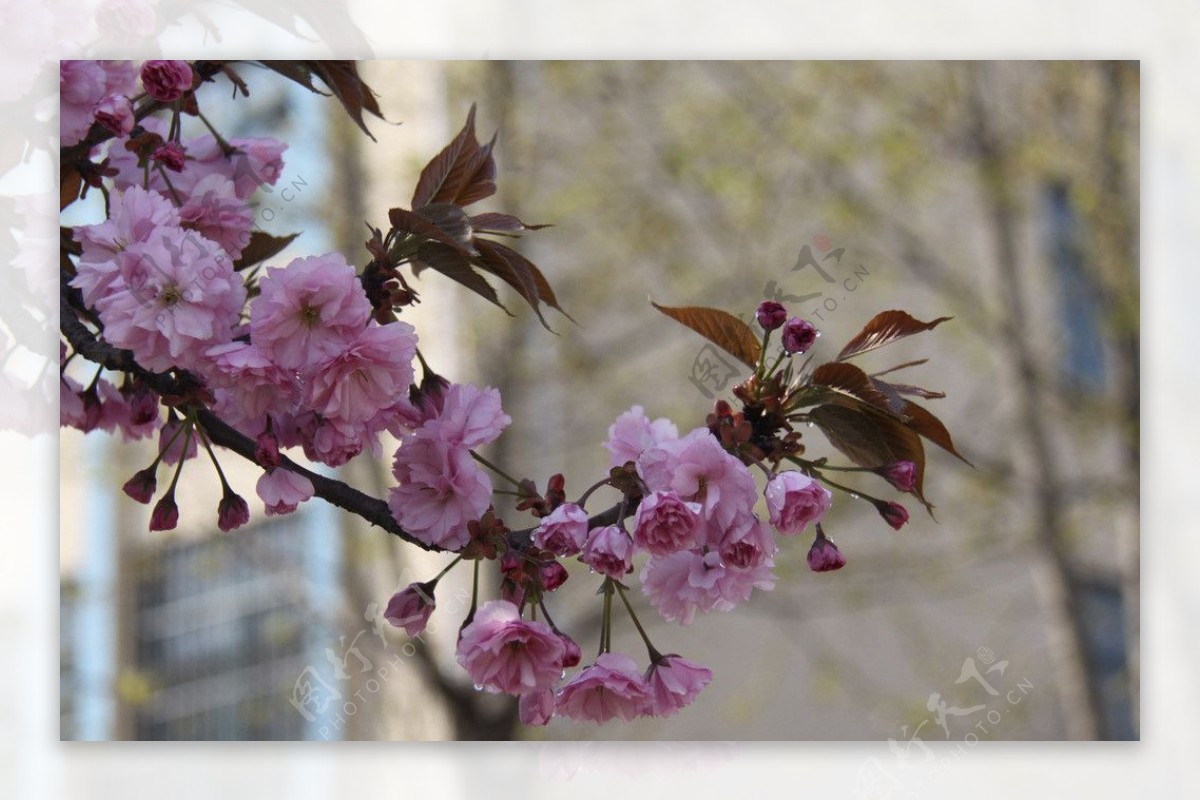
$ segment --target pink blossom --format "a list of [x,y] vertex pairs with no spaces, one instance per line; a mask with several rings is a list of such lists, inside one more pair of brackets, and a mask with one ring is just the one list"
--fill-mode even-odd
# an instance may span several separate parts
[[695,698],[712,680],[712,670],[674,654],[659,658],[650,668],[647,674],[647,681],[650,697],[650,714],[661,717],[672,716],[685,706],[689,705]]
[[264,503],[267,515],[280,515],[294,512],[299,504],[311,498],[315,491],[311,481],[306,477],[283,467],[277,467],[262,473],[256,484],[256,491],[259,497]]
[[138,362],[148,369],[162,371],[175,366],[193,368],[203,363],[205,351],[213,345],[229,341],[246,297],[245,287],[224,253],[215,245],[200,235],[178,229],[159,229],[160,240],[133,244],[118,255],[117,259],[127,291],[115,291],[98,299],[95,306],[105,327],[105,338],[114,346],[131,350]]
[[186,61],[176,60],[148,60],[142,66],[140,75],[143,87],[150,96],[162,102],[170,102],[178,99],[193,87],[193,70]]
[[564,654],[562,662],[563,668],[569,668],[578,665],[582,657],[582,653],[579,645],[568,636],[559,632],[558,635],[564,646]]
[[644,497],[638,507],[635,518],[634,544],[654,555],[665,555],[698,546],[697,535],[701,525],[700,513],[702,508],[699,504],[685,502],[673,491],[656,491]]
[[744,569],[724,564],[717,552],[683,551],[663,557],[652,557],[647,563],[640,576],[643,592],[666,621],[688,625],[693,622],[696,612],[729,611],[749,598],[755,588],[768,590],[774,587],[773,558],[768,557],[756,566]]
[[833,494],[813,478],[797,471],[786,471],[778,474],[769,481],[765,491],[765,495],[771,523],[781,535],[798,535],[811,523],[819,523],[831,507]]
[[212,174],[203,178],[192,187],[179,211],[183,227],[197,231],[222,247],[232,260],[238,259],[249,242],[254,219],[250,207],[236,196],[233,182],[222,175]]
[[723,449],[719,442],[706,427],[698,427],[680,439],[668,441],[646,450],[637,461],[638,472],[652,491],[672,490],[685,500],[701,503],[706,517],[717,516],[727,520],[742,512],[751,510],[757,499],[757,486],[745,465]]
[[67,147],[76,144],[84,139],[96,117],[97,106],[107,97],[119,95],[132,95],[134,91],[134,82],[131,62],[126,61],[63,60],[60,64],[60,146]]
[[346,343],[345,349],[312,373],[307,381],[305,403],[308,408],[325,417],[351,423],[363,423],[394,403],[395,399],[407,392],[413,378],[412,362],[417,347],[417,338],[413,327],[407,323],[398,321],[383,325],[372,325],[361,330],[358,335]]
[[608,430],[609,440],[603,444],[610,454],[610,466],[619,467],[631,461],[636,462],[645,450],[678,437],[677,427],[667,418],[659,418],[651,422],[640,405],[635,405],[628,411],[618,416]]
[[249,507],[244,498],[231,491],[226,491],[219,503],[218,510],[218,526],[221,531],[226,532],[239,527],[247,523],[250,517]]
[[600,655],[595,662],[582,670],[560,689],[555,709],[557,714],[580,721],[588,721],[601,724],[618,717],[628,723],[647,712],[651,701],[650,691],[634,660],[626,655],[608,652]]
[[121,137],[128,136],[134,127],[135,122],[133,106],[128,97],[114,94],[106,96],[97,105],[95,109],[95,119],[107,130],[117,136]]
[[366,426],[333,419],[326,419],[310,411],[299,416],[296,421],[302,447],[308,459],[336,467],[344,464],[362,452],[365,446],[369,444],[369,434]]
[[250,322],[252,341],[266,351],[280,366],[291,369],[312,367],[338,355],[364,330],[371,315],[371,306],[354,270],[339,253],[295,259],[285,268],[268,268],[259,285],[261,293],[250,305]]
[[731,568],[748,569],[757,567],[773,557],[777,548],[771,528],[751,512],[741,515],[722,528],[709,525],[709,544],[717,550],[723,563]]
[[234,341],[208,348],[206,355],[208,362],[205,376],[212,387],[228,390],[236,409],[236,419],[248,421],[259,419],[269,412],[286,412],[293,407],[298,397],[299,387],[295,372],[287,370],[275,364],[261,348],[254,344]]
[[494,388],[481,389],[473,385],[453,384],[446,389],[440,403],[440,410],[434,418],[428,420],[423,426],[429,430],[436,429],[438,438],[450,444],[468,448],[475,448],[494,441],[511,421],[511,417],[502,411],[500,393]]
[[424,631],[428,624],[429,619],[436,606],[434,595],[434,582],[413,583],[391,596],[384,613],[385,619],[393,626],[404,629],[410,637],[415,637]]
[[396,452],[392,472],[400,485],[391,489],[388,502],[393,516],[403,528],[425,543],[456,552],[469,542],[468,522],[480,518],[491,504],[492,484],[487,475],[479,469],[466,449],[454,447],[434,438],[418,434],[403,444]]
[[[268,186],[277,182],[283,167],[282,154],[288,145],[271,138],[231,138],[228,143],[234,150],[228,155],[212,135],[206,134],[182,142],[188,157],[180,172],[171,177],[171,186],[183,196],[192,195],[194,186],[209,175],[220,175],[233,181],[236,198],[245,200],[261,187],[270,192]],[[118,171],[113,181],[119,189],[142,184],[145,175],[138,165],[138,157],[123,147],[111,146],[107,151],[111,167]],[[166,139],[169,132],[166,121],[157,117],[145,117],[141,123],[145,129]],[[151,170],[149,188],[165,195],[170,191],[161,175]]]
[[523,724],[530,726],[546,726],[553,716],[555,701],[555,694],[553,690],[548,689],[520,695],[518,706],[519,718]]
[[75,227],[73,237],[80,243],[82,251],[76,275],[70,283],[81,291],[85,304],[94,308],[100,298],[118,291],[129,291],[116,258],[119,253],[136,242],[147,242],[161,229],[176,230],[179,222],[178,212],[171,202],[159,194],[135,186],[123,192],[115,192],[110,195],[109,218],[102,223]]
[[847,561],[835,544],[819,531],[807,555],[807,565],[813,572],[826,572],[841,569]]
[[630,537],[620,526],[612,525],[591,530],[585,544],[581,560],[599,573],[619,580],[632,570],[633,543]]
[[83,387],[73,378],[64,374],[60,376],[59,386],[60,392],[60,426],[86,430],[87,415],[82,395]]
[[580,552],[583,548],[588,536],[588,514],[576,504],[568,502],[561,505],[549,514],[542,518],[538,527],[533,534],[533,541],[536,546],[563,557],[570,556]]
[[184,148],[179,142],[167,142],[155,149],[151,157],[155,161],[161,164],[167,169],[177,173],[182,171],[186,163],[186,153]]
[[545,623],[522,620],[516,606],[506,601],[496,600],[485,604],[477,610],[473,620],[461,630],[456,653],[458,662],[467,672],[474,684],[492,692],[524,694],[549,688],[561,676],[564,647],[559,637]]
[[782,332],[782,342],[785,351],[790,354],[802,354],[808,351],[815,342],[818,334],[815,328],[811,323],[797,317],[793,317],[785,323]]

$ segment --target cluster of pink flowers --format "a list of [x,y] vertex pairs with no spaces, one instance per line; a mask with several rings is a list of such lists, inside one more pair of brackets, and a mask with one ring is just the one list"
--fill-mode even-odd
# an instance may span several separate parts
[[[399,434],[411,429],[414,413],[407,400],[417,343],[416,331],[405,322],[378,324],[356,271],[338,254],[295,259],[284,268],[268,267],[258,283],[258,293],[247,307],[248,287],[234,265],[249,241],[254,219],[249,199],[258,188],[269,190],[281,173],[286,145],[273,139],[241,138],[219,141],[213,134],[167,142],[168,122],[150,115],[140,122],[145,131],[163,140],[147,162],[144,152],[126,147],[133,116],[108,145],[108,165],[114,172],[108,220],[74,228],[81,253],[72,284],[98,316],[106,342],[130,351],[141,366],[155,372],[181,367],[203,379],[214,398],[213,410],[242,433],[271,443],[257,490],[269,515],[290,512],[314,493],[310,481],[294,472],[279,469],[278,448],[301,446],[309,459],[337,467],[367,448],[378,451],[378,435],[387,429]],[[87,390],[64,373],[61,381],[62,423],[87,430],[120,428],[127,438],[148,436],[160,421],[156,395],[121,392],[100,377]],[[130,62],[65,62],[63,67],[64,145],[79,140],[109,107],[100,102],[114,93],[133,94],[138,72]],[[139,75],[147,95],[170,104],[191,91],[194,75],[187,62],[145,62]],[[225,523],[242,519],[236,503],[229,501]],[[163,442],[183,443],[163,426]],[[459,454],[443,453],[448,465],[460,461]],[[477,482],[476,500],[491,487]]]
[[[677,655],[653,656],[649,669],[640,673],[636,661],[622,653],[604,652],[564,683],[564,671],[580,663],[580,648],[569,638],[542,622],[522,620],[518,607],[507,601],[499,600],[485,603],[461,631],[456,653],[459,662],[479,689],[519,695],[519,715],[527,725],[546,725],[554,715],[600,724],[616,718],[628,722],[643,716],[668,717],[692,702],[698,693],[711,682],[712,672]],[[405,598],[416,597],[416,593],[405,591]],[[410,615],[419,619],[421,612]]]
[[512,419],[502,411],[499,391],[491,388],[483,389],[470,385],[451,385],[445,390],[424,398],[419,409],[412,410],[415,415],[413,430],[404,436],[394,456],[393,473],[398,483],[390,492],[388,502],[394,518],[409,532],[425,543],[453,551],[463,548],[470,539],[468,524],[479,519],[491,505],[492,487],[490,478],[475,462],[470,450],[493,442]]

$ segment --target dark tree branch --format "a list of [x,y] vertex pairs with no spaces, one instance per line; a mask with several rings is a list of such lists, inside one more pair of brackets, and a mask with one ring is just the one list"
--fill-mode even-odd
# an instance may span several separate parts
[[[82,308],[82,301],[77,290],[69,286],[70,275],[63,271],[60,298],[60,330],[75,352],[106,369],[128,373],[136,376],[161,395],[178,394],[182,387],[197,380],[180,369],[177,377],[167,373],[154,373],[140,366],[129,351],[120,349],[102,341],[79,319],[77,307]],[[426,544],[399,526],[385,501],[362,492],[341,481],[318,474],[281,455],[281,466],[307,478],[312,482],[316,496],[383,529],[409,543],[428,551],[440,552],[444,549]],[[211,441],[253,462],[256,445],[255,441],[233,428],[208,409],[200,408],[196,416]],[[619,520],[622,509],[620,503],[589,519],[589,528],[614,524]],[[509,541],[513,548],[522,549],[528,547],[535,527],[510,532]]]

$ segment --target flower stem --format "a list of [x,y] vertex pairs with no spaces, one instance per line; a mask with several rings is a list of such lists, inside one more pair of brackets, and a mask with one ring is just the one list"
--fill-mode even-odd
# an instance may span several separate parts
[[430,582],[435,584],[453,568],[463,560],[462,555],[458,556],[437,574],[434,579]]
[[651,663],[655,663],[660,660],[662,656],[653,645],[619,584],[615,585],[616,591],[623,603],[645,645],[646,645]]
[[576,503],[581,508],[585,508],[586,501],[594,491],[611,483],[611,479],[607,477],[598,481],[586,490]]
[[200,429],[196,427],[196,432],[200,441],[203,445],[215,467],[225,493],[230,493],[232,490],[209,442],[208,439]]
[[469,452],[473,458],[481,464],[490,469],[498,475],[508,481],[520,490],[521,488],[520,482],[513,478],[499,467],[493,464],[479,454],[479,453],[472,449]]

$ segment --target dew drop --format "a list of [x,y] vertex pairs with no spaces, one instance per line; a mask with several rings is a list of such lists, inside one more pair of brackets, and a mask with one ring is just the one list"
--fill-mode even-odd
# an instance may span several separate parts
[[479,684],[474,684],[474,689],[479,692],[482,692],[484,688],[483,687],[483,686]]
[[851,493],[850,496],[851,498],[856,500],[860,498],[860,495],[857,493]]
[[809,428],[812,428],[816,425],[812,422],[810,422],[807,424]]

